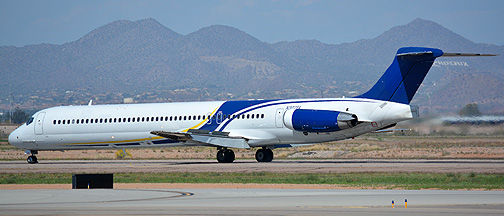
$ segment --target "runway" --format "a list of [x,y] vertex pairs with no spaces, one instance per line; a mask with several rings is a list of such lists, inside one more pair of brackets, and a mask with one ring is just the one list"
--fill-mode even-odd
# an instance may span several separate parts
[[[5,215],[160,215],[339,215],[389,215],[393,214],[428,215],[474,215],[478,214],[495,215],[501,215],[504,210],[504,191],[453,191],[431,190],[318,190],[296,189],[201,189],[181,188],[168,190],[162,189],[136,190],[126,189],[95,189],[89,190],[85,189],[77,190],[66,189],[52,190],[0,190],[0,214]],[[405,208],[405,199],[407,199],[409,208]],[[392,199],[395,203],[395,208],[391,207]]]
[[437,159],[342,159],[320,160],[275,160],[269,163],[259,163],[254,160],[238,160],[232,163],[218,163],[215,159],[201,160],[49,160],[39,159],[39,164],[27,164],[26,161],[0,161],[0,173],[114,173],[137,172],[163,173],[168,172],[265,172],[288,173],[315,173],[384,172],[456,173],[473,173],[496,174],[504,174],[504,160]]
[[[233,189],[218,188],[210,189],[203,189],[180,186],[185,188],[90,190],[52,189],[17,190],[0,190],[0,215],[372,215],[401,215],[405,214],[416,215],[473,215],[477,214],[500,215],[504,212],[504,191],[454,191],[432,190],[385,190],[331,189],[267,189],[263,188]],[[374,172],[427,172],[450,173],[503,173],[504,160],[429,160],[347,159],[345,160],[276,160],[270,163],[259,163],[252,160],[239,160],[229,164],[221,164],[213,160],[43,160],[38,164],[28,164],[24,161],[0,161],[0,173],[109,173],[132,172],[240,172],[319,173]],[[391,208],[392,199],[395,203],[395,208]],[[408,202],[408,208],[404,207],[406,198]]]

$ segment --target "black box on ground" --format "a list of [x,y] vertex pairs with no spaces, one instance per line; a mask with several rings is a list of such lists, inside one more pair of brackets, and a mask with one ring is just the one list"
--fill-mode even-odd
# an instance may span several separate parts
[[98,189],[96,188],[105,189],[113,189],[113,174],[73,174],[72,177],[72,189]]

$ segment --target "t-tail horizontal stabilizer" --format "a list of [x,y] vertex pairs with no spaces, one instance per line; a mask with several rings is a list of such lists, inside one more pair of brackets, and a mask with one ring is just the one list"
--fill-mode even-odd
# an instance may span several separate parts
[[465,53],[445,53],[440,57],[471,57],[488,56],[497,56],[497,54],[481,54]]
[[396,102],[404,104],[409,104],[431,67],[437,57],[460,57],[483,56],[496,56],[492,54],[476,54],[454,53],[444,53],[441,49],[418,47],[403,47],[398,50],[393,62],[374,86],[367,92],[361,95],[357,96],[357,98],[365,98],[388,101]]

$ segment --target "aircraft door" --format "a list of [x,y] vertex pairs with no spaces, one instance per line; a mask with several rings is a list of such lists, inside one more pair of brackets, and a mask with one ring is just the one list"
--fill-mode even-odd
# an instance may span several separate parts
[[37,115],[35,120],[34,131],[36,135],[42,135],[44,133],[43,130],[43,123],[45,116],[46,113],[44,112],[42,112]]
[[284,124],[283,121],[283,116],[284,110],[283,108],[279,108],[278,110],[277,108],[275,119],[277,129],[278,128],[282,128]]

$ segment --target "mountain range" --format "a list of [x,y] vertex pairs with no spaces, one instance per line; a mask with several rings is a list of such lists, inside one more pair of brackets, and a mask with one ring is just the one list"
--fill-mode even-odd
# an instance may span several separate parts
[[[220,25],[208,26],[187,35],[181,35],[150,18],[136,21],[119,20],[95,29],[78,40],[60,45],[48,44],[29,45],[24,47],[0,46],[0,75],[0,108],[7,108],[13,101],[17,106],[37,109],[54,105],[85,104],[90,98],[100,103],[121,103],[123,98],[132,98],[138,102],[154,102],[175,101],[291,98],[304,97],[351,97],[367,91],[378,79],[390,64],[398,48],[405,46],[422,46],[439,48],[446,52],[504,53],[504,46],[474,43],[434,22],[418,18],[407,24],[394,27],[375,38],[340,44],[326,44],[316,40],[285,41],[271,44],[264,42],[236,28]],[[480,58],[439,58],[432,69],[412,102],[429,111],[456,111],[468,103],[478,103],[481,109],[488,112],[504,112],[504,56]]]

